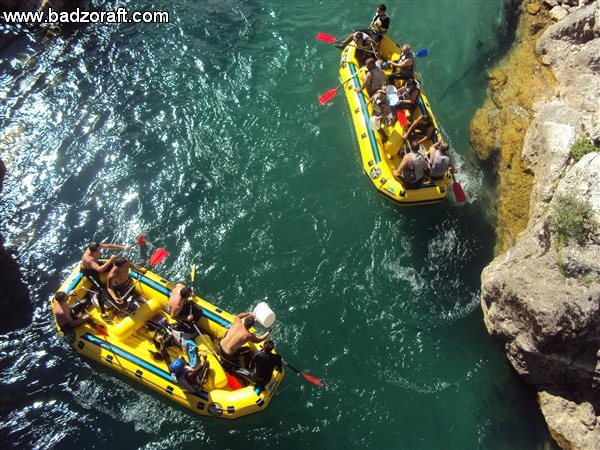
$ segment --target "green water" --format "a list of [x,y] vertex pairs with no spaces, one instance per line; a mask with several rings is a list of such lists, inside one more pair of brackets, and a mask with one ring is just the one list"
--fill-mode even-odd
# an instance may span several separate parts
[[[341,94],[323,108],[316,97],[338,84],[339,51],[314,39],[319,31],[343,38],[352,28],[367,26],[376,5],[365,2],[200,1],[180,0],[172,2],[120,2],[130,9],[169,9],[171,24],[90,26],[43,45],[34,36],[24,37],[3,50],[1,80],[5,137],[2,156],[9,170],[0,204],[2,236],[16,251],[35,307],[32,325],[0,337],[2,383],[13,395],[1,404],[1,431],[15,448],[103,448],[394,448],[521,449],[553,447],[531,391],[521,383],[485,330],[479,305],[481,269],[492,259],[494,236],[486,175],[477,166],[468,143],[469,120],[486,95],[486,72],[504,53],[507,30],[502,1],[422,1],[387,2],[393,39],[429,49],[429,57],[417,61],[429,100],[461,166],[460,179],[473,203],[460,209],[450,201],[431,207],[402,209],[377,195],[363,172],[346,102]],[[200,418],[76,355],[55,334],[46,302],[93,238],[131,244],[142,230],[154,244],[172,252],[158,271],[168,279],[186,280],[192,263],[198,264],[196,291],[207,300],[235,313],[251,309],[258,301],[267,301],[278,317],[274,337],[278,349],[290,363],[326,382],[321,390],[288,370],[282,389],[265,412],[233,422]],[[138,264],[147,261],[147,249],[130,255]],[[24,352],[20,342],[33,343],[35,350]]]

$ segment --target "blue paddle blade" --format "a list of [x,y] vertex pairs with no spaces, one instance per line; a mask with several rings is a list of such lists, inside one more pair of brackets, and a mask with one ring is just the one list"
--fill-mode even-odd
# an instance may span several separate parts
[[418,57],[422,58],[423,57],[427,57],[428,55],[428,49],[426,48],[421,48],[416,51],[415,56]]

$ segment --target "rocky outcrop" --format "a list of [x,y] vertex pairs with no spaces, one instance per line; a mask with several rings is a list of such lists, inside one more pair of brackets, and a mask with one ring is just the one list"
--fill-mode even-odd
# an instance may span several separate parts
[[[596,2],[583,7],[566,7],[566,18],[550,26],[538,37],[535,49],[541,63],[551,69],[556,81],[554,94],[550,99],[532,104],[532,120],[524,133],[522,149],[517,157],[523,169],[532,176],[532,187],[525,198],[513,199],[529,205],[525,228],[514,239],[514,245],[500,255],[483,271],[481,301],[485,324],[489,332],[504,345],[508,359],[519,374],[538,391],[538,402],[553,437],[563,449],[600,449],[600,184],[600,152],[591,152],[575,163],[569,151],[577,139],[586,138],[595,143],[597,151],[600,140],[599,123],[600,85],[600,11]],[[573,197],[589,207],[591,231],[579,239],[563,240],[553,221],[557,213],[564,206],[559,199]]]

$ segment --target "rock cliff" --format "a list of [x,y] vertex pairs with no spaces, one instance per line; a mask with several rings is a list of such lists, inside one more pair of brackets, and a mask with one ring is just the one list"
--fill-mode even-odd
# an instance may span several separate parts
[[[521,232],[517,234],[512,229],[511,246],[505,242],[497,250],[502,251],[482,273],[481,303],[488,332],[504,345],[508,359],[519,374],[538,391],[538,401],[552,436],[561,447],[567,449],[600,449],[600,298],[600,154],[597,147],[600,142],[600,14],[597,2],[578,2],[577,7],[563,5],[553,0],[523,4],[524,16],[546,16],[556,23],[529,34],[535,36],[535,53],[539,67],[520,80],[526,86],[536,86],[546,67],[552,72],[552,95],[531,104],[531,110],[522,111],[522,116],[529,120],[528,127],[520,128],[523,146],[512,153],[501,147],[503,139],[477,136],[482,123],[473,123],[474,143],[485,154],[500,154],[500,166],[508,164],[530,180],[527,194],[519,185],[507,205],[528,205]],[[583,139],[588,142],[588,152],[577,161],[572,151],[574,144]],[[499,177],[506,192],[511,190],[511,173],[499,169]],[[489,108],[474,118],[489,124],[492,120]],[[513,110],[524,103],[518,97],[511,106],[510,98],[505,108]],[[508,74],[505,84],[511,81],[510,68],[503,71]],[[497,107],[496,119],[503,114]],[[508,162],[504,157],[504,153],[510,153]]]

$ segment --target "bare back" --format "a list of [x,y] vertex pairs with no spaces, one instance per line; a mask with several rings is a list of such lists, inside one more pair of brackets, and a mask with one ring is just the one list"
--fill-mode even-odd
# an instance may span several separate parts
[[167,310],[172,317],[177,316],[181,311],[184,305],[184,300],[181,295],[181,289],[185,287],[185,285],[178,283],[172,291],[167,304]]
[[230,328],[227,332],[226,336],[222,339],[220,344],[223,351],[229,355],[233,355],[246,343],[253,340],[256,337],[246,329],[240,317],[236,316]]

